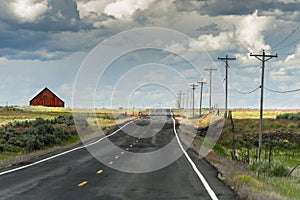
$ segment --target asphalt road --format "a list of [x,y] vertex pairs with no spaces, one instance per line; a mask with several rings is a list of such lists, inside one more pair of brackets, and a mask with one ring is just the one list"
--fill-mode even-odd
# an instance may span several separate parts
[[[175,137],[173,119],[169,112],[156,110],[151,115],[128,124],[107,139],[105,139],[90,146],[90,151],[95,152],[94,158],[87,149],[82,148],[26,168],[0,175],[0,199],[39,200],[71,199],[124,200],[131,199],[156,200],[161,199],[165,200],[182,199],[212,199],[205,184],[200,179],[187,157],[183,154],[179,144]],[[222,199],[231,200],[235,199],[235,195],[231,189],[218,180],[217,175],[217,171],[204,160],[199,160],[198,156],[191,150],[187,150],[187,154],[197,168],[201,173],[209,186],[218,199]],[[160,150],[169,143],[175,153],[169,156],[161,152],[162,157],[153,157],[145,159],[134,157],[137,153],[141,156]],[[164,162],[161,162],[156,159],[163,159],[167,160],[174,155],[180,157],[168,165]],[[166,166],[158,170],[150,171],[162,163]],[[112,148],[111,143],[119,148]],[[143,170],[147,170],[150,172],[142,173]],[[101,162],[97,159],[95,157],[100,158]],[[132,172],[136,169],[137,173]]]

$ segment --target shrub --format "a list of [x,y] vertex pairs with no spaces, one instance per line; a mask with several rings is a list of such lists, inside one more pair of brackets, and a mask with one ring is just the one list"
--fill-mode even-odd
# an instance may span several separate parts
[[286,126],[291,129],[297,128],[297,124],[293,123],[289,124]]
[[[0,146],[1,144],[0,152],[3,151],[16,152],[26,150],[26,152],[30,152],[41,149],[45,146],[48,146],[60,144],[64,141],[69,139],[72,135],[76,135],[77,133],[74,123],[73,116],[63,117],[65,116],[59,116],[52,120],[47,120],[40,118],[30,121],[19,121],[8,124],[2,128],[0,128]],[[88,122],[84,119],[80,119],[80,125],[84,128],[88,126]]]
[[296,113],[286,113],[279,115],[276,116],[276,119],[281,119],[296,120],[300,120],[300,112]]
[[271,163],[271,167],[270,174],[271,176],[282,177],[287,175],[289,171],[287,167],[281,162],[277,161],[275,161]]
[[220,145],[216,144],[213,148],[214,152],[216,152],[216,153],[225,157],[227,156],[227,155],[224,148]]
[[75,121],[76,119],[76,124],[80,129],[84,129],[88,127],[88,123],[86,119],[80,118],[76,118]]
[[288,167],[287,167],[281,162],[274,160],[276,161],[274,161],[270,163],[266,161],[256,162],[251,163],[248,167],[251,171],[259,172],[260,173],[271,176],[282,177],[287,175],[289,171],[288,172]]
[[20,152],[22,149],[19,147],[9,144],[4,144],[3,146],[2,144],[3,151],[14,152]]

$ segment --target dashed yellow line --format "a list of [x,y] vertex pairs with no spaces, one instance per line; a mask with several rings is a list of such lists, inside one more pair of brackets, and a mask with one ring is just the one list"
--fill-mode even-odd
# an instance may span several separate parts
[[104,170],[101,170],[97,171],[97,174],[101,174],[103,171]]
[[109,162],[109,165],[112,165],[113,163],[113,161]]
[[84,181],[80,183],[76,186],[81,187],[87,184],[89,182],[86,181]]
[[118,159],[119,157],[120,156],[115,156],[115,159]]
[[124,155],[126,153],[122,152],[121,151],[121,155]]

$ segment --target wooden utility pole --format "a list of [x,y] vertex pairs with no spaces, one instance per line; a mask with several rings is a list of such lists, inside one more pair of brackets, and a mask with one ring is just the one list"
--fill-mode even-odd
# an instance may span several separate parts
[[200,88],[200,95],[199,99],[200,97],[199,108],[199,117],[201,117],[202,111],[202,100],[203,88],[203,84],[207,83],[203,81],[199,82],[197,83],[199,83],[201,87]]
[[218,60],[221,60],[225,62],[226,63],[225,68],[226,69],[225,72],[226,70],[225,76],[225,80],[226,84],[225,89],[225,109],[224,118],[227,118],[228,102],[228,70],[229,66],[228,64],[228,60],[236,60],[236,58],[229,58],[227,54],[226,57],[218,57]]
[[264,49],[262,54],[254,54],[250,53],[250,56],[254,56],[255,57],[259,60],[262,61],[262,69],[261,84],[260,88],[261,88],[260,108],[260,126],[259,133],[258,156],[258,160],[261,161],[262,142],[263,124],[263,103],[264,85],[264,78],[265,62],[275,57],[278,57],[278,55],[266,55]]
[[181,109],[182,105],[182,91],[179,91],[178,94],[178,109]]
[[209,106],[209,110],[211,110],[212,106],[211,108],[212,100],[212,72],[217,70],[217,69],[210,67],[212,68],[206,69],[204,70],[209,71],[210,75],[210,91]]
[[186,108],[185,107],[185,99],[184,95],[187,94],[182,92],[181,94],[182,96],[182,109]]
[[187,93],[186,106],[187,109],[189,109],[189,90],[188,88]]
[[194,95],[195,87],[197,86],[194,82],[192,85],[191,83],[192,91],[192,114],[193,112],[192,117],[194,118],[195,117],[194,112],[194,102],[195,98],[194,100]]

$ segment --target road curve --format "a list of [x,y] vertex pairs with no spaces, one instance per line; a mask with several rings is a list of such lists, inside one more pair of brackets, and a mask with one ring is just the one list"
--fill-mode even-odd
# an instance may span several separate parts
[[[217,171],[204,160],[199,158],[194,152],[188,149],[186,154],[182,154],[175,161],[163,168],[158,170],[145,173],[130,173],[117,170],[119,166],[137,162],[130,154],[137,153],[141,154],[145,153],[154,152],[169,144],[173,139],[177,140],[174,131],[174,126],[172,116],[169,112],[157,110],[147,117],[136,120],[132,123],[128,124],[120,130],[116,132],[108,138],[100,141],[92,145],[94,151],[100,152],[96,157],[101,156],[102,163],[90,154],[88,150],[84,148],[80,148],[65,154],[44,161],[26,168],[6,173],[2,173],[0,177],[0,199],[32,200],[33,199],[45,200],[52,199],[71,199],[124,200],[131,199],[135,200],[178,199],[213,199],[207,188],[191,164],[191,161],[199,171],[215,195],[217,199],[232,200],[236,198],[234,192],[217,178]],[[120,148],[119,152],[112,152],[108,142],[104,142],[107,140]],[[139,166],[143,166],[148,167],[152,162],[150,158],[145,162],[139,163]],[[176,151],[183,151],[178,143]],[[187,160],[187,156],[192,160]]]

